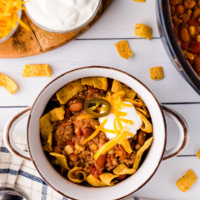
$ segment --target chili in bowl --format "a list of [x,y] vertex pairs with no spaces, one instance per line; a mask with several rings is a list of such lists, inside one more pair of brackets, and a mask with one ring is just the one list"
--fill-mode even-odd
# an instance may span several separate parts
[[42,144],[43,148],[46,152],[48,158],[54,166],[63,176],[76,183],[81,183],[86,182],[93,186],[100,187],[107,186],[111,186],[124,179],[128,176],[135,173],[139,166],[143,154],[150,146],[153,140],[152,134],[153,130],[150,116],[145,104],[139,95],[132,89],[116,80],[108,79],[105,77],[89,77],[73,81],[62,88],[53,96],[47,105],[44,114],[40,120],[40,128]]

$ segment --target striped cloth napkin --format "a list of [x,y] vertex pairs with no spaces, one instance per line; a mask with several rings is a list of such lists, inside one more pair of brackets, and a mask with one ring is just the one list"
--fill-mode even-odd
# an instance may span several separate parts
[[[68,198],[64,197],[58,193],[45,183],[36,170],[33,164],[29,161],[25,161],[19,158],[12,155],[5,146],[3,142],[2,135],[2,133],[0,133],[0,187],[9,187],[18,189],[20,191],[25,194],[28,199],[29,200],[69,200]],[[24,136],[15,134],[14,137],[14,142],[15,140],[17,146],[21,149],[26,150],[26,140]]]

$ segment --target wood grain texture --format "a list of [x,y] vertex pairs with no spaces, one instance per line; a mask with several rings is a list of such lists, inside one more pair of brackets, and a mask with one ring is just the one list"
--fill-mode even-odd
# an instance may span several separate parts
[[[25,57],[31,54],[34,55],[38,54],[42,52],[42,50],[32,30],[30,31],[26,31],[23,27],[19,26],[17,30],[13,36],[8,40],[4,43],[0,45],[0,58],[12,58]],[[25,15],[24,16],[23,14],[22,19],[29,27],[27,19]]]
[[55,49],[68,43],[78,37],[83,33],[87,31],[101,16],[109,6],[112,1],[113,0],[103,0],[100,8],[97,14],[93,20],[90,23],[78,30],[73,32],[61,34],[48,32],[42,29],[37,26],[24,14],[22,18],[23,21],[28,25],[31,30],[32,31],[27,31],[23,28],[20,25],[19,27],[14,35],[7,41],[1,45],[0,46],[0,58],[18,58],[31,56],[47,52],[48,51]]

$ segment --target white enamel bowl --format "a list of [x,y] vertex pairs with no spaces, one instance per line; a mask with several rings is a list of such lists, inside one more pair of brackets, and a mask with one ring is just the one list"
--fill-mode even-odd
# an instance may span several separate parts
[[[60,193],[72,199],[93,200],[120,199],[136,191],[148,182],[148,181],[156,171],[161,161],[176,155],[185,147],[187,139],[187,128],[182,118],[174,112],[160,105],[148,88],[138,80],[132,76],[124,72],[112,68],[95,66],[93,67],[88,67],[76,69],[65,73],[54,80],[45,87],[39,95],[32,106],[11,119],[7,124],[4,130],[4,142],[11,153],[25,159],[31,159],[39,173],[48,184]],[[146,104],[150,113],[152,119],[154,140],[149,151],[147,156],[137,172],[125,180],[111,187],[97,188],[84,186],[75,184],[67,180],[58,173],[55,170],[49,162],[45,155],[41,146],[39,120],[49,100],[58,90],[71,81],[85,77],[91,77],[94,76],[102,76],[117,80],[127,85],[139,94]],[[27,141],[30,153],[21,151],[16,147],[12,138],[13,128],[17,121],[27,115],[29,116],[27,128]],[[179,141],[175,147],[169,151],[165,151],[167,134],[166,136],[166,125],[162,110],[163,108],[168,114],[178,125],[180,132],[180,137]]]

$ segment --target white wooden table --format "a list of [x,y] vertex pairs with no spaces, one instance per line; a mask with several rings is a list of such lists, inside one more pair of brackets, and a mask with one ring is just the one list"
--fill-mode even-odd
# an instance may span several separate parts
[[[189,128],[190,140],[188,146],[178,157],[162,162],[156,173],[150,181],[141,189],[132,196],[163,200],[173,199],[178,200],[200,200],[200,161],[195,155],[200,148],[200,125],[199,121],[200,115],[200,98],[190,86],[183,79],[178,73],[170,61],[165,51],[161,42],[156,22],[155,5],[156,0],[146,0],[146,3],[137,3],[130,0],[114,0],[109,8],[99,21],[86,33],[71,43],[56,50],[41,55],[19,59],[0,59],[0,72],[8,75],[17,82],[19,89],[16,94],[12,96],[2,88],[0,88],[0,131],[2,131],[5,124],[8,119],[28,106],[31,106],[35,98],[45,85],[59,75],[69,70],[83,66],[98,65],[114,67],[125,71],[136,77],[149,87],[160,102],[177,111],[183,115],[188,124]],[[52,74],[51,78],[22,78],[21,76],[24,65],[34,63],[38,64],[45,63],[50,64],[52,70]],[[176,186],[176,180],[181,177],[189,169],[193,169],[199,178],[192,188],[186,193],[181,192]],[[123,39],[127,39],[135,55],[131,58],[127,60],[122,59],[118,54],[114,46],[116,42]],[[153,37],[152,41],[135,37],[134,32],[134,27],[136,23],[143,23],[153,27]],[[172,121],[167,120],[168,132],[169,137],[167,148],[172,147],[178,139],[177,132],[178,129]],[[149,78],[149,68],[160,65],[158,66],[163,66],[165,78],[160,81],[154,81]],[[25,133],[26,129],[26,119],[17,125],[15,131],[21,133]]]

